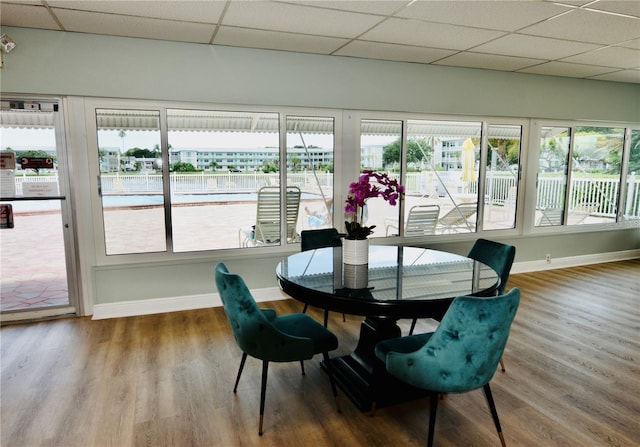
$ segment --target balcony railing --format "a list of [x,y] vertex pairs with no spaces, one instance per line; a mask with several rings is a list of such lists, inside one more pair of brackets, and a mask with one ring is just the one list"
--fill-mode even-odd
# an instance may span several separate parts
[[[203,194],[253,192],[263,186],[279,184],[279,173],[263,173],[203,172],[194,174],[180,173],[170,173],[171,192],[178,194]],[[618,179],[605,177],[573,177],[571,182],[568,209],[572,209],[586,203],[594,204],[593,214],[614,218],[620,187]],[[102,195],[162,194],[162,175],[153,173],[118,174],[102,175],[101,180]],[[438,178],[430,173],[408,173],[405,184],[407,194],[422,196],[428,193],[429,187],[426,183],[441,182],[453,194],[463,192],[472,194],[477,193],[477,181],[463,183],[459,181],[452,182],[447,179],[460,177],[459,173],[449,171],[449,175]],[[492,205],[504,205],[509,198],[509,194],[516,186],[516,177],[508,172],[489,172],[487,176],[485,202]],[[542,177],[538,178],[536,208],[541,209],[560,206],[564,199],[565,178],[561,177]],[[326,192],[333,188],[333,174],[305,172],[287,174],[287,183],[301,187],[302,191],[311,194],[320,194],[320,187]],[[626,193],[627,197],[624,215],[635,218],[640,217],[640,180],[633,174],[627,178]],[[16,195],[21,197],[23,182],[57,182],[57,175],[52,176],[16,176]]]

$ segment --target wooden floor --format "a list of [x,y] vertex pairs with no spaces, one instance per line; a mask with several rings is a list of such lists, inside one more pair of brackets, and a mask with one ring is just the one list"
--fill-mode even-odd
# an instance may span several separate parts
[[[319,357],[307,363],[307,376],[301,376],[298,364],[274,364],[270,367],[264,436],[257,435],[260,374],[260,361],[249,359],[236,396],[231,392],[240,357],[221,308],[98,321],[79,318],[1,327],[1,446],[6,447],[33,446],[314,446],[425,446],[429,405],[426,399],[381,409],[372,417],[357,410],[342,394],[343,414],[336,413],[326,377],[319,367]],[[640,260],[636,260],[525,274],[512,275],[508,287],[521,287],[522,300],[504,356],[507,372],[497,372],[491,384],[508,446],[639,446],[640,438]],[[437,446],[495,446],[499,443],[481,390],[461,395],[448,395],[439,407],[436,435]],[[329,325],[341,341],[338,353],[347,353],[355,346],[360,319],[332,313]],[[282,313],[299,311],[302,306],[291,299],[267,303]],[[417,330],[427,331],[429,323],[421,320]],[[400,323],[406,334],[409,321]],[[321,321],[320,312],[310,312]]]

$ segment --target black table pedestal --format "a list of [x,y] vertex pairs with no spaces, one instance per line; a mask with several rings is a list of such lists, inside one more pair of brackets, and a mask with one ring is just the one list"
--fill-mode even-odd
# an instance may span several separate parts
[[[360,338],[357,346],[353,353],[340,357],[331,358],[335,381],[341,389],[361,411],[370,411],[374,399],[378,408],[415,399],[427,394],[423,391],[398,380],[387,373],[384,364],[375,356],[374,347],[379,341],[400,336],[400,330],[394,319],[390,319],[367,317],[361,325]],[[374,371],[377,386],[373,387]]]

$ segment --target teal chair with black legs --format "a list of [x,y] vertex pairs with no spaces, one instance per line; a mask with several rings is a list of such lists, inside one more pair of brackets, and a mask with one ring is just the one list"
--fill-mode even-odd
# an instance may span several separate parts
[[[485,298],[464,296],[455,298],[434,332],[407,336],[381,341],[375,346],[375,354],[382,362],[387,372],[392,376],[415,387],[429,392],[430,398],[430,410],[428,440],[428,447],[433,445],[437,407],[440,393],[462,393],[483,388],[494,423],[503,447],[506,446],[489,383],[494,375],[506,344],[508,337],[520,300],[520,290],[514,287],[508,294]],[[385,386],[377,373],[377,380],[374,372],[374,402],[372,408],[372,415],[375,410],[375,394],[378,387]]]
[[[336,228],[325,228],[323,229],[307,230],[303,230],[300,235],[301,237],[301,251],[306,251],[314,249],[329,247],[341,247],[344,234],[340,234]],[[328,323],[328,310],[324,308],[324,326],[327,327]],[[305,304],[302,312],[306,313],[309,304]],[[343,313],[343,321],[347,321],[345,316]]]
[[[500,284],[496,294],[499,295],[504,294],[512,266],[514,261],[516,250],[514,246],[480,238],[476,240],[468,255],[468,257],[489,266],[497,273],[500,278]],[[409,334],[413,334],[417,320],[413,319]],[[501,357],[500,362],[501,370],[505,371],[504,363]]]
[[263,434],[263,425],[268,367],[269,362],[284,362],[299,361],[304,375],[304,360],[310,359],[316,354],[321,353],[324,358],[330,382],[338,411],[341,411],[328,353],[339,346],[336,336],[308,315],[300,313],[277,316],[275,310],[259,308],[244,281],[239,275],[230,273],[224,263],[218,263],[215,269],[215,281],[230,325],[235,339],[243,353],[233,390],[236,394],[239,381],[248,355],[262,361],[262,377],[260,402],[259,435]]

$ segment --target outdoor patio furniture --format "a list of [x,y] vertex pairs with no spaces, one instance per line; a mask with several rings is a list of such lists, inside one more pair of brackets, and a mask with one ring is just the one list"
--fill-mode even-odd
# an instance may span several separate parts
[[[274,186],[266,186],[258,189],[257,201],[256,222],[252,228],[244,228],[239,230],[239,241],[241,247],[245,247],[261,245],[271,245],[280,243],[280,187]],[[296,227],[300,204],[301,192],[299,188],[294,186],[287,186],[286,214],[287,226],[287,242],[295,242],[297,239]]]
[[437,228],[443,233],[449,232],[454,233],[459,232],[459,230],[469,231],[473,231],[473,226],[469,223],[469,219],[477,212],[477,203],[463,203],[456,205],[438,220]]
[[554,207],[552,208],[544,208],[540,209],[541,215],[536,224],[536,226],[551,226],[562,225],[563,217],[563,208]]
[[[410,208],[407,218],[405,226],[404,236],[411,237],[429,235],[435,234],[435,229],[438,222],[438,218],[440,211],[440,207],[437,205],[418,205]],[[385,219],[386,235],[389,236],[390,230],[396,230],[395,235],[398,235],[398,224],[396,218],[390,219]]]

